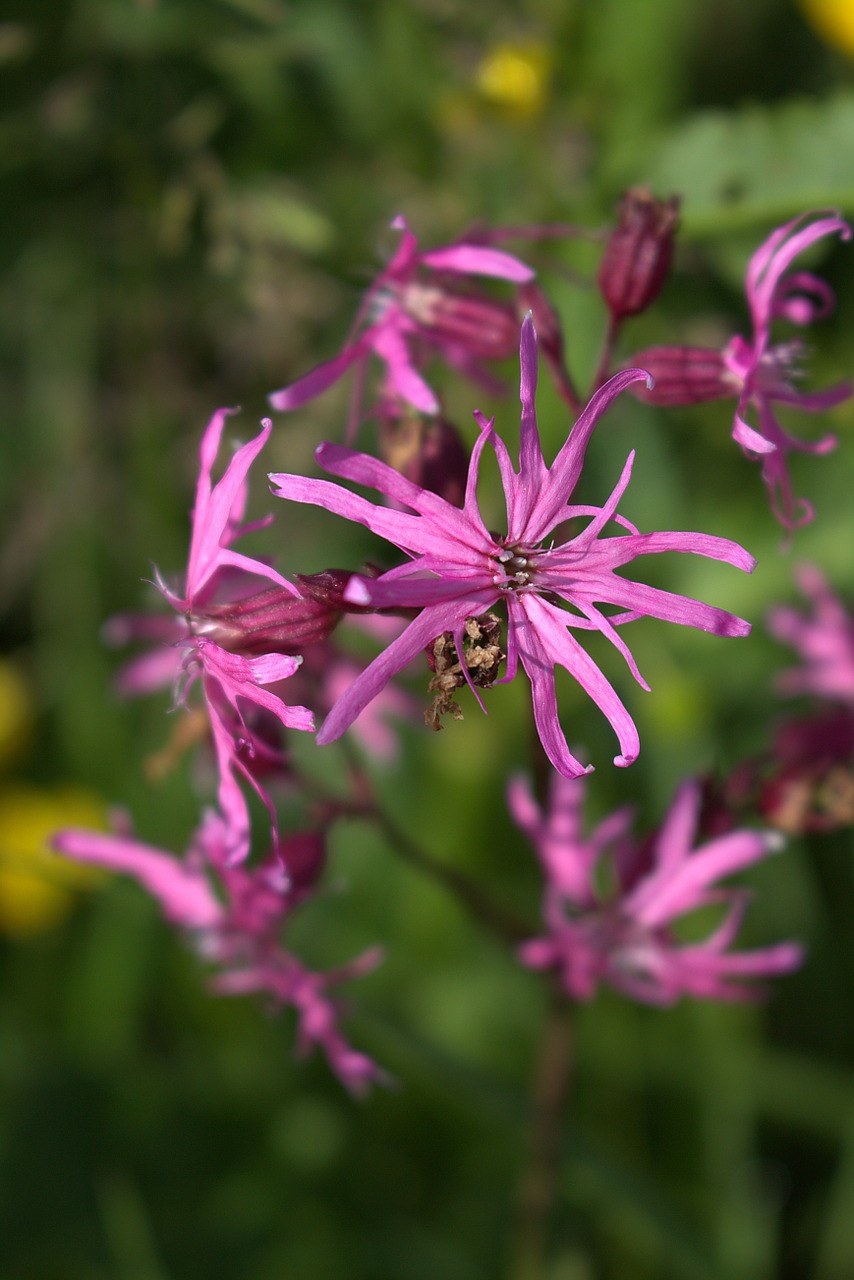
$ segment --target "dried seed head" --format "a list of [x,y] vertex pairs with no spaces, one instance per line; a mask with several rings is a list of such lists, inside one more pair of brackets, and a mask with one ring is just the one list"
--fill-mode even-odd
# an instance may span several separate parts
[[492,613],[466,619],[463,657],[468,674],[467,678],[458,655],[452,632],[446,632],[436,638],[426,651],[430,668],[433,674],[427,689],[436,695],[430,707],[425,713],[425,723],[435,730],[441,729],[442,716],[450,713],[456,721],[462,719],[464,715],[452,695],[470,680],[477,688],[490,688],[499,676],[500,667],[506,656],[499,643],[501,636],[501,619]]

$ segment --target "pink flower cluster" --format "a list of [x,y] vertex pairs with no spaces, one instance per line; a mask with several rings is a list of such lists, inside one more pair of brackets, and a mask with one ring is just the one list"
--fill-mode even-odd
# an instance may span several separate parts
[[[791,269],[800,252],[831,235],[849,238],[849,226],[833,213],[797,219],[776,230],[752,257],[745,280],[753,336],[734,336],[719,350],[672,346],[646,348],[626,368],[615,350],[624,324],[651,307],[667,283],[678,224],[679,200],[660,201],[642,188],[625,194],[596,279],[607,317],[602,351],[588,397],[579,394],[566,367],[560,322],[530,266],[491,242],[512,232],[470,235],[440,249],[422,251],[403,218],[394,220],[399,248],[367,292],[343,351],[270,396],[275,409],[293,412],[353,368],[358,373],[348,438],[358,427],[374,357],[382,368],[368,399],[379,421],[378,454],[322,442],[316,459],[333,480],[278,471],[269,476],[282,513],[308,503],[366,528],[380,539],[377,564],[284,577],[272,563],[237,549],[244,535],[269,528],[270,518],[247,523],[249,472],[274,430],[269,419],[221,465],[228,409],[217,410],[203,434],[186,572],[180,585],[154,575],[172,617],[121,616],[107,624],[108,639],[146,645],[119,673],[120,689],[135,695],[172,683],[174,706],[194,711],[213,763],[216,800],[180,859],[125,833],[58,832],[59,853],[134,877],[214,969],[214,988],[229,995],[255,992],[297,1011],[300,1051],[318,1047],[347,1088],[358,1094],[383,1074],[342,1035],[333,986],[366,973],[378,960],[373,950],[335,970],[311,972],[281,942],[292,914],[316,889],[323,871],[327,832],[341,816],[378,817],[362,763],[349,756],[347,793],[307,784],[286,745],[296,729],[324,747],[352,730],[378,762],[399,754],[393,720],[411,719],[417,700],[396,682],[405,668],[419,660],[435,698],[425,717],[435,729],[468,688],[482,709],[491,687],[525,672],[541,751],[555,771],[548,808],[542,812],[518,778],[510,787],[511,811],[537,850],[545,876],[545,935],[523,944],[520,957],[531,968],[556,970],[569,997],[589,1000],[603,981],[640,1000],[667,1005],[682,995],[736,1000],[749,994],[742,980],[783,974],[799,964],[800,950],[791,942],[739,953],[732,948],[748,899],[717,882],[767,856],[777,839],[739,827],[696,847],[698,785],[684,783],[661,830],[645,843],[632,838],[628,812],[620,809],[586,837],[581,826],[585,765],[569,748],[558,701],[556,673],[563,669],[603,714],[617,738],[616,765],[629,766],[641,750],[638,729],[621,696],[588,650],[594,633],[606,640],[642,690],[649,688],[624,637],[626,626],[644,617],[733,638],[749,634],[749,622],[717,606],[626,576],[628,566],[671,551],[752,572],[754,557],[728,537],[688,530],[643,531],[620,510],[633,469],[634,449],[598,503],[579,493],[587,453],[603,419],[630,392],[662,407],[735,397],[733,436],[747,454],[760,460],[773,511],[788,530],[812,517],[811,507],[794,499],[787,461],[790,451],[828,452],[833,436],[807,445],[782,428],[777,405],[823,412],[852,393],[847,381],[813,395],[795,389],[796,344],[772,344],[771,328],[779,319],[804,327],[830,312],[833,294],[819,276]],[[813,619],[778,609],[771,626],[801,652],[807,666],[785,677],[786,689],[854,699],[852,626],[816,572],[806,571],[801,581],[815,608]],[[520,352],[519,450],[478,409],[473,447],[444,416],[431,368],[438,360],[497,395],[504,385],[491,371]],[[538,346],[572,417],[550,462],[544,454],[537,417]],[[723,920],[700,943],[679,940],[681,917],[712,904],[723,906]],[[378,651],[361,663],[332,635],[343,621],[357,626]],[[303,828],[281,833],[278,798],[281,789],[311,812]],[[484,455],[498,466],[504,509],[494,513],[480,477]],[[599,872],[607,858],[614,890],[603,893]],[[374,491],[377,501],[353,491],[351,484]]]
[[[665,406],[687,405],[722,398],[737,398],[732,436],[749,458],[759,459],[772,510],[784,528],[791,530],[814,519],[813,507],[805,499],[794,499],[787,455],[796,452],[823,455],[835,448],[836,438],[828,434],[814,441],[799,439],[784,428],[774,406],[781,405],[818,414],[850,398],[854,385],[847,379],[817,393],[798,390],[803,346],[799,341],[772,343],[771,328],[778,319],[803,328],[833,312],[834,293],[821,278],[810,272],[790,270],[796,258],[817,241],[834,234],[849,240],[852,228],[840,217],[803,215],[776,229],[751,257],[746,273],[745,290],[752,323],[751,339],[735,334],[722,349],[676,346],[651,347],[635,353],[631,361],[651,370],[656,386],[640,394],[653,403]],[[756,426],[748,421],[755,414]]]
[[371,971],[382,957],[377,949],[368,952],[335,971],[313,973],[282,947],[279,937],[283,924],[310,891],[323,863],[324,841],[316,832],[292,836],[256,866],[235,865],[238,853],[233,829],[220,815],[208,811],[182,860],[128,836],[67,829],[55,836],[55,850],[81,862],[129,875],[140,883],[158,903],[165,917],[192,939],[201,957],[217,969],[212,986],[221,994],[263,993],[275,1006],[292,1006],[298,1016],[298,1050],[303,1056],[316,1046],[322,1049],[335,1073],[352,1093],[361,1094],[373,1082],[385,1076],[369,1058],[350,1047],[338,1028],[338,1009],[328,993],[331,987]]
[[[436,494],[416,486],[378,459],[335,445],[322,444],[316,456],[327,472],[376,489],[396,507],[377,506],[331,482],[278,472],[270,477],[275,493],[292,501],[315,504],[363,524],[407,554],[408,561],[376,578],[353,577],[344,598],[364,607],[421,610],[407,628],[359,677],[336,704],[317,736],[320,744],[336,740],[392,678],[445,630],[452,634],[458,654],[463,652],[466,621],[502,604],[507,614],[507,680],[514,679],[520,662],[531,682],[535,721],[544,749],[556,769],[570,777],[586,770],[568,749],[557,713],[555,667],[564,667],[607,716],[621,745],[615,764],[630,765],[640,750],[636,726],[613,688],[576,639],[572,631],[601,631],[622,656],[638,684],[648,688],[617,628],[645,615],[727,636],[746,635],[750,624],[722,610],[625,579],[615,571],[639,556],[671,551],[707,556],[750,572],[755,562],[741,547],[725,539],[696,533],[642,533],[616,510],[630,478],[634,454],[630,455],[610,496],[600,508],[571,503],[582,469],[588,441],[602,414],[631,382],[647,377],[641,369],[617,374],[596,392],[549,468],[543,457],[536,420],[537,344],[531,316],[523,322],[521,346],[521,422],[518,471],[491,421],[476,413],[481,433],[472,452],[463,508],[455,507]],[[506,499],[506,533],[495,534],[480,512],[477,493],[480,458],[488,444],[497,458]],[[587,522],[580,532],[565,538],[549,536],[574,519]],[[601,537],[611,522],[622,530],[617,537]],[[601,605],[617,606],[619,613],[607,616]],[[467,667],[464,673],[479,698]]]
[[854,708],[854,616],[834,593],[819,569],[811,565],[803,565],[797,575],[798,585],[812,607],[812,613],[806,616],[789,606],[778,606],[769,616],[768,623],[771,633],[780,641],[794,648],[805,665],[782,673],[779,682],[780,691],[790,694],[807,693]]
[[[586,780],[552,777],[547,810],[540,810],[524,778],[511,781],[508,796],[512,817],[535,847],[545,879],[543,914],[547,934],[522,944],[519,955],[530,968],[556,970],[566,993],[576,1000],[591,1000],[602,982],[639,1001],[668,1006],[684,996],[728,1000],[756,997],[757,988],[743,986],[742,979],[766,978],[789,972],[802,962],[802,948],[790,942],[750,951],[731,951],[750,896],[744,891],[718,887],[718,881],[757,862],[782,845],[780,835],[738,829],[695,848],[701,793],[695,781],[686,782],[680,789],[660,830],[649,840],[640,842],[631,835],[632,812],[622,808],[608,817],[588,836],[583,833],[582,815]],[[680,942],[676,928],[682,918],[709,906],[723,907],[723,918],[701,942]],[[600,888],[610,881],[611,891]]]

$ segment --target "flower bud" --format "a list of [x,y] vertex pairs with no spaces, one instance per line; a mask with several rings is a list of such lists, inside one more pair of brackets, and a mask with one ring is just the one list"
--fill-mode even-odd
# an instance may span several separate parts
[[325,830],[297,832],[280,839],[277,848],[277,853],[288,880],[292,892],[302,894],[314,887],[324,870],[327,853]]
[[638,314],[646,309],[657,297],[669,271],[679,211],[679,197],[672,197],[666,201],[656,200],[646,187],[629,189],[618,204],[619,220],[607,243],[598,274],[599,288],[615,321]]
[[720,350],[700,347],[662,345],[648,348],[634,353],[623,367],[644,369],[652,375],[655,384],[651,390],[642,382],[633,384],[629,389],[636,397],[648,403],[663,406],[682,406],[734,396],[739,392]]
[[464,499],[468,466],[468,457],[456,428],[441,417],[427,419],[416,414],[383,412],[381,424],[380,449],[383,459],[397,471],[415,484],[440,496],[453,505],[462,506]]

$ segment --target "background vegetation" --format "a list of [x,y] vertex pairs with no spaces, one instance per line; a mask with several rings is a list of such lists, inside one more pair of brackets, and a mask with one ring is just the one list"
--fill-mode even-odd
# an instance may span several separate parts
[[[506,1274],[534,1056],[546,994],[437,888],[401,864],[356,822],[336,833],[330,890],[300,922],[299,948],[321,965],[380,940],[388,960],[352,997],[351,1036],[394,1072],[400,1085],[354,1105],[321,1062],[294,1063],[291,1025],[251,1003],[207,996],[200,968],[135,886],[105,878],[86,882],[50,862],[42,841],[60,823],[101,821],[112,803],[129,807],[143,836],[179,849],[195,819],[198,791],[186,762],[156,781],[142,765],[170,736],[165,699],[122,706],[110,690],[117,659],[97,639],[105,616],[143,603],[152,566],[181,570],[200,430],[217,405],[240,403],[247,438],[273,390],[339,348],[363,288],[387,250],[390,217],[404,211],[426,245],[444,243],[475,222],[604,225],[622,188],[642,182],[685,201],[677,269],[655,314],[628,331],[637,348],[662,339],[711,340],[744,327],[743,265],[773,225],[805,209],[834,206],[854,215],[854,72],[842,34],[782,0],[526,0],[481,6],[448,0],[33,0],[0,25],[5,106],[0,117],[0,520],[0,1198],[0,1270],[5,1280],[469,1280]],[[854,1271],[854,1055],[851,845],[846,832],[805,841],[757,872],[749,941],[802,937],[811,959],[762,1009],[687,1005],[659,1013],[607,994],[578,1016],[571,1105],[553,1229],[551,1280],[847,1280]],[[792,597],[792,560],[814,559],[851,598],[851,405],[834,412],[838,454],[796,465],[796,490],[813,496],[819,516],[785,557],[756,472],[732,446],[725,406],[660,415],[629,405],[591,452],[590,493],[608,491],[630,446],[640,452],[625,512],[647,528],[696,528],[737,538],[761,557],[755,577],[692,568],[683,585],[756,621],[751,642],[725,642],[638,622],[632,644],[654,696],[627,694],[645,746],[631,772],[611,770],[609,731],[568,688],[565,705],[598,768],[593,813],[630,799],[653,824],[686,770],[725,770],[760,745],[779,710],[769,677],[791,659],[762,632],[769,604]],[[404,728],[402,762],[377,774],[391,812],[417,824],[425,845],[536,912],[534,857],[504,818],[503,777],[526,760],[517,732],[518,689],[439,735]],[[590,280],[596,247],[550,243],[533,251],[564,318],[571,364],[589,373],[603,320]],[[279,566],[286,573],[352,563],[352,535],[330,517],[278,510]],[[341,439],[348,385],[279,423],[266,458],[270,470],[309,468],[319,438]],[[818,386],[851,371],[854,259],[840,246],[821,260],[840,297],[836,317],[816,332],[810,373]],[[448,406],[465,431],[476,403],[513,429],[517,407],[449,383]],[[541,418],[553,445],[566,433],[566,414],[544,386]]]

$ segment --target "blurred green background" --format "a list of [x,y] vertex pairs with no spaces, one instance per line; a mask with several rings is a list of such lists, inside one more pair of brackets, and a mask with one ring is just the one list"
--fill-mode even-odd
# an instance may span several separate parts
[[[388,948],[385,966],[354,989],[348,1029],[400,1082],[354,1105],[320,1062],[293,1063],[291,1018],[205,995],[202,971],[135,886],[105,878],[90,883],[51,863],[42,842],[58,824],[103,822],[109,804],[127,806],[144,838],[181,849],[200,802],[188,764],[154,783],[142,766],[171,733],[164,698],[123,706],[110,690],[117,659],[98,643],[104,617],[151,602],[150,567],[181,571],[200,431],[218,404],[242,404],[238,428],[249,437],[271,391],[339,349],[363,289],[389,249],[388,220],[403,211],[426,245],[444,243],[475,222],[604,225],[622,188],[642,182],[685,200],[677,270],[654,314],[628,329],[626,352],[658,340],[715,341],[746,325],[741,279],[748,255],[775,224],[805,209],[832,206],[854,215],[854,50],[849,3],[818,0],[805,11],[783,0],[527,0],[478,6],[451,0],[32,0],[0,21],[0,388],[3,394],[0,588],[0,1275],[7,1280],[467,1280],[509,1275],[513,1216],[544,992],[440,890],[399,864],[367,826],[336,830],[329,890],[296,925],[293,945],[314,965],[331,966],[377,940]],[[757,891],[747,942],[799,936],[811,951],[805,971],[780,983],[768,1008],[641,1009],[608,994],[578,1015],[572,1094],[550,1242],[549,1280],[850,1280],[854,1268],[854,1055],[851,843],[843,834],[800,842],[751,877]],[[814,498],[819,517],[785,557],[756,471],[731,444],[728,405],[661,415],[629,403],[590,449],[589,501],[608,493],[631,446],[640,454],[623,510],[645,528],[697,528],[739,539],[761,559],[750,581],[720,566],[671,565],[666,581],[755,620],[750,642],[727,642],[642,621],[628,638],[655,691],[647,698],[603,655],[640,726],[643,756],[628,773],[612,770],[610,732],[580,696],[564,689],[568,733],[597,761],[590,818],[627,799],[653,824],[686,770],[725,769],[762,745],[777,707],[768,680],[791,659],[762,633],[769,604],[792,596],[792,560],[815,559],[851,599],[851,407],[835,411],[836,458],[795,462],[796,491]],[[405,728],[401,762],[375,773],[391,812],[416,823],[424,844],[536,918],[535,859],[504,818],[505,773],[525,764],[522,688],[509,688],[435,737]],[[564,318],[572,368],[589,375],[602,325],[589,243],[547,244],[530,251]],[[278,565],[286,573],[355,564],[352,530],[276,505]],[[820,267],[839,292],[838,314],[812,335],[811,377],[821,386],[851,370],[854,279],[850,248],[827,246]],[[277,424],[264,469],[310,468],[317,441],[342,438],[349,384]],[[465,431],[478,404],[514,439],[513,363],[505,403],[447,381],[447,403]],[[540,417],[553,447],[566,433],[565,412],[543,384]],[[270,509],[259,471],[255,506]]]

